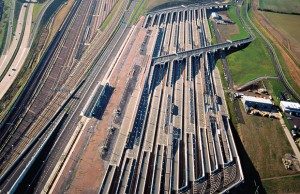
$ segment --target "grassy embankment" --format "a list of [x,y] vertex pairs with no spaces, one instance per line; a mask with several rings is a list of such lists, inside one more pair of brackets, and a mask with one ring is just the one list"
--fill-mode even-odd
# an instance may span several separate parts
[[[34,25],[40,13],[44,7],[47,3],[47,0],[46,2],[40,3],[35,4],[33,9],[32,18],[32,22]],[[31,31],[34,27],[34,26],[33,24],[31,27]]]
[[255,39],[251,44],[241,50],[237,52],[232,53],[226,57],[229,64],[229,68],[232,79],[235,85],[242,85],[258,77],[265,76],[276,76],[275,70],[269,55],[267,49],[264,45],[261,39]]
[[68,0],[68,4],[64,5],[63,4],[61,8],[58,12],[54,17],[52,22],[51,25],[49,36],[47,41],[45,45],[46,45],[45,48],[47,48],[53,38],[63,22],[65,17],[66,17],[69,11],[73,5],[75,1],[76,0]]
[[[12,34],[14,35],[17,25],[21,9],[23,5],[23,3],[18,0],[16,0],[15,4],[14,17],[13,21]],[[24,19],[24,22],[26,22],[26,19]]]
[[4,96],[0,101],[0,123],[7,113],[11,108],[15,101],[18,97],[36,66],[38,62],[38,57],[39,53],[41,50],[41,46],[39,46],[39,41],[41,37],[42,33],[42,30],[52,16],[56,11],[60,5],[61,5],[66,1],[56,0],[49,6],[42,19],[38,30],[36,31],[38,32],[33,42],[31,50],[30,50],[27,58],[20,72],[10,88]]
[[214,28],[213,27],[210,19],[207,19],[210,31],[211,35],[211,44],[214,45],[212,44],[217,44],[217,43],[214,32]]
[[146,5],[147,0],[140,0],[135,8],[132,13],[129,20],[131,24],[134,24],[132,25],[136,24],[139,19],[141,15],[145,14],[147,12]]
[[5,44],[7,33],[9,21],[10,11],[11,1],[9,0],[4,0],[4,5],[3,9],[2,18],[0,22],[0,54],[2,54]]
[[104,21],[100,28],[101,31],[104,31],[107,26],[113,18],[114,17],[116,13],[119,8],[119,6],[123,3],[121,2],[123,1],[119,0],[109,14]]

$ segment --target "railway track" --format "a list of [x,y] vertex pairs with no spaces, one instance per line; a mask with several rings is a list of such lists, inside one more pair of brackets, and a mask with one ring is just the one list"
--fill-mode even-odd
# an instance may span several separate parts
[[[8,116],[6,121],[13,123],[19,119],[19,116],[23,114],[22,120],[29,117],[31,121],[35,119],[31,110],[29,109],[33,107],[32,105],[25,107],[24,105],[28,104],[32,104],[35,99],[34,95],[44,83],[39,81],[41,80],[41,77],[43,81],[44,75],[48,73],[52,67],[46,65],[42,65],[42,64],[51,62],[51,53],[55,53],[56,49],[59,45],[58,43],[63,37],[63,32],[65,32],[70,21],[71,21],[70,15],[66,20],[65,24],[62,27],[58,33],[55,37],[51,45],[42,59],[40,63],[27,84],[26,84],[25,88],[21,94],[14,107],[19,106],[17,110],[13,109]],[[32,139],[37,133],[32,131],[28,131],[32,124],[27,125],[27,127],[22,127],[23,123],[19,121],[19,125],[13,126],[16,128],[12,130],[7,129],[5,124],[1,131],[6,133],[3,134],[8,134],[9,136],[3,145],[7,145],[8,149],[10,148],[10,144],[12,144],[13,148],[17,149],[17,145],[21,145],[19,152],[20,155],[23,146],[23,150]],[[4,155],[7,161],[9,155],[7,155],[7,151],[5,151],[3,146],[1,150],[1,158],[3,162]],[[75,4],[71,11],[71,14],[76,12],[77,8],[79,7],[79,3]],[[26,134],[28,136],[18,137],[16,131],[22,134]],[[16,155],[9,156],[13,162],[18,154]],[[51,109],[45,111],[45,116],[49,116],[49,112]],[[2,162],[1,168],[2,176],[4,172],[3,164]],[[20,139],[24,137],[26,138],[24,142],[20,143],[22,139]],[[43,125],[46,123],[42,121],[40,124]],[[25,115],[23,112],[25,109]],[[1,142],[3,143],[4,138]]]
[[[80,79],[80,76],[86,76],[90,74],[85,75],[84,70],[78,72],[78,68],[74,68],[71,75],[72,78],[67,81],[63,86],[71,88],[72,85],[76,85]],[[114,37],[118,37],[117,39],[113,39],[113,43],[112,43],[112,39],[108,36],[107,36],[100,40],[105,42],[109,41],[110,43],[116,45],[119,39],[120,41],[121,37],[125,38],[121,35],[125,32],[126,28],[127,27],[120,28],[120,24],[117,31],[116,32],[118,33],[114,33]],[[99,50],[98,48],[95,53],[96,53],[96,56],[86,55],[87,56],[91,59],[87,61],[83,61],[86,63],[82,64],[87,66],[85,67],[89,67],[90,63],[94,63],[93,68],[97,62],[100,58],[97,57]],[[102,68],[106,66],[100,65],[96,65],[98,70],[93,72],[94,75],[98,75]],[[122,15],[125,7],[127,3],[124,0],[123,6],[118,13]],[[100,53],[100,56],[105,56],[107,61],[109,54],[110,56],[110,51],[103,53],[107,55],[104,55]],[[115,19],[116,21],[113,26],[116,26],[122,18],[123,17],[119,17]],[[110,34],[112,33],[107,32],[113,28],[114,27],[109,27],[111,28],[107,28],[106,34]],[[63,98],[61,95],[56,95],[58,96],[53,96],[58,99]],[[69,22],[66,20],[63,25],[68,25]],[[93,82],[94,81],[90,82],[90,86],[87,88],[90,88]],[[77,105],[75,102],[75,107],[77,107],[77,108],[74,109],[78,109],[78,103]],[[54,102],[54,106],[55,104],[59,105],[61,103],[58,103]],[[59,32],[62,33],[61,30],[63,30],[63,28],[61,28]],[[55,42],[57,47],[58,42],[59,41]],[[92,78],[95,80],[97,76],[96,76]],[[58,36],[62,34],[59,34],[55,36],[57,37]],[[108,47],[112,49],[112,46]],[[48,113],[45,112],[46,116]],[[103,77],[104,73],[103,75],[102,73],[102,79]],[[108,67],[104,68],[107,69],[107,68]],[[85,69],[87,69],[86,68],[82,68]]]

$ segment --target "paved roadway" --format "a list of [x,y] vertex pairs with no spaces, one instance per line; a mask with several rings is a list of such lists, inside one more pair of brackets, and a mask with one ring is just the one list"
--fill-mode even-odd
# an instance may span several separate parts
[[[10,66],[10,61],[14,60],[13,61],[11,65],[4,78],[1,80],[0,85],[1,90],[0,93],[0,99],[3,99],[2,98],[13,82],[16,78],[21,69],[26,58],[30,48],[28,46],[29,39],[32,21],[32,16],[33,8],[34,4],[29,3],[28,7],[22,6],[22,10],[26,10],[29,12],[25,13],[24,12],[25,16],[21,13],[20,12],[20,17],[26,19],[26,24],[21,23],[18,25],[22,25],[21,32],[16,31],[16,33],[18,33],[23,37],[20,37],[21,45],[19,41],[14,49],[12,46],[7,54],[7,55],[15,58],[10,58],[9,63],[6,64]],[[23,24],[25,27],[24,32],[23,29]],[[27,18],[24,17],[27,15]],[[16,54],[15,56],[15,52],[17,52]]]
[[20,11],[19,17],[17,22],[15,35],[13,37],[12,43],[10,40],[9,45],[11,42],[11,44],[3,54],[1,55],[0,60],[0,76],[4,73],[6,66],[11,62],[9,61],[13,60],[12,58],[15,52],[17,52],[19,48],[18,47],[19,42],[21,42],[23,38],[21,35],[24,29],[23,26],[26,25],[25,14],[26,16],[26,7],[24,6],[23,5]]

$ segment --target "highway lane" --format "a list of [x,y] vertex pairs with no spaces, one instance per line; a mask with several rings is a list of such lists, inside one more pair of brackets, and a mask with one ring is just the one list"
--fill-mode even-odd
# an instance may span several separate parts
[[20,43],[22,42],[24,30],[25,29],[24,27],[26,24],[26,20],[25,16],[27,16],[28,8],[25,7],[25,3],[21,8],[18,20],[16,25],[16,29],[14,37],[13,35],[13,40],[9,42],[10,46],[7,49],[0,57],[0,73],[1,79],[0,81],[2,81],[5,75],[6,71],[5,71],[8,65],[11,65],[14,59],[14,55],[16,55],[19,49]]
[[12,84],[16,78],[22,67],[29,52],[28,43],[30,32],[32,17],[33,8],[33,4],[27,4],[29,5],[24,4],[23,6],[26,11],[25,10],[25,15],[21,15],[21,17],[25,17],[25,21],[21,22],[22,28],[21,32],[16,31],[16,33],[19,33],[20,38],[15,48],[16,49],[12,48],[8,50],[11,51],[14,49],[12,53],[11,52],[7,54],[9,58],[9,60],[7,64],[6,63],[6,68],[2,75],[1,74],[1,78],[3,78],[0,83],[1,92],[0,93],[0,99],[1,99]]

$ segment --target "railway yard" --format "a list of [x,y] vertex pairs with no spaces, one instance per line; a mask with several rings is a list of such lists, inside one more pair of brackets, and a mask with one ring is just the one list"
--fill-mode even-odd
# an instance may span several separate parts
[[[77,0],[63,23],[17,101],[1,126],[0,134],[0,192],[51,193],[144,193],[220,193],[228,191],[243,182],[244,178],[239,158],[229,123],[229,116],[219,72],[215,65],[213,53],[219,49],[227,49],[251,42],[253,37],[241,40],[211,45],[211,34],[208,22],[211,7],[220,8],[231,5],[227,3],[211,3],[172,7],[151,12],[141,17],[135,25],[131,24],[133,10],[141,8],[138,0],[119,1],[99,0]],[[103,25],[111,12],[119,2],[117,9],[108,25],[103,29]]]
[[[134,193],[187,192],[191,190],[197,193],[216,192],[222,192],[240,183],[244,179],[228,120],[228,114],[218,70],[212,66],[213,62],[211,56],[207,53],[195,53],[191,55],[166,62],[159,62],[155,60],[147,70],[145,81],[139,92],[140,98],[132,98],[137,102],[131,102],[134,108],[125,113],[126,120],[122,123],[117,140],[118,144],[111,151],[109,164],[100,189],[100,193]],[[153,57],[163,56],[168,54],[196,49],[210,44],[210,37],[204,34],[210,34],[207,22],[206,10],[196,5],[196,8],[179,9],[172,11],[145,15],[144,27],[147,31],[144,41],[153,47]],[[145,51],[142,44],[141,52]]]

